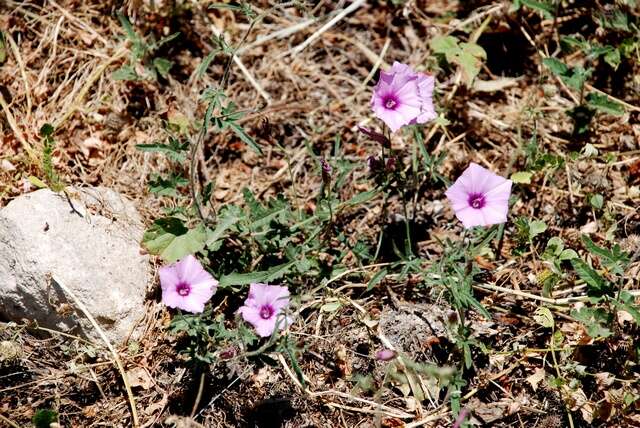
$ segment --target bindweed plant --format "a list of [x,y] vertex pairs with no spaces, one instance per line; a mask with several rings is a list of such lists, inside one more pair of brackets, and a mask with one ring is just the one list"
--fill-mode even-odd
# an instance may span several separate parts
[[131,44],[131,56],[129,64],[124,65],[114,72],[112,76],[114,80],[125,80],[129,81],[146,80],[157,80],[159,76],[166,79],[173,64],[171,60],[153,55],[164,45],[179,37],[179,33],[175,33],[168,36],[164,37],[157,41],[151,36],[146,38],[138,34],[127,17],[118,12],[118,18],[125,32],[127,38]]
[[[493,316],[474,293],[486,270],[480,262],[483,257],[501,258],[505,224],[508,220],[513,184],[531,184],[536,172],[544,172],[546,179],[567,166],[565,156],[547,150],[539,143],[537,126],[527,139],[522,136],[522,123],[518,123],[518,141],[505,175],[524,153],[524,169],[506,178],[486,167],[492,164],[480,156],[484,166],[472,161],[452,183],[442,171],[447,152],[430,153],[425,142],[433,136],[424,132],[424,126],[432,122],[446,131],[449,122],[437,115],[434,103],[435,77],[399,62],[382,71],[371,96],[371,109],[381,126],[358,127],[360,132],[377,144],[376,153],[367,158],[369,191],[349,189],[349,179],[356,170],[365,168],[365,161],[345,158],[340,135],[336,135],[331,152],[319,152],[306,142],[318,186],[316,197],[301,201],[287,148],[279,141],[268,150],[285,158],[292,187],[268,199],[248,188],[241,189],[242,201],[219,206],[213,205],[214,182],[200,184],[198,169],[201,144],[211,133],[239,140],[260,157],[267,152],[243,125],[243,117],[247,112],[260,113],[261,108],[242,110],[226,92],[231,62],[241,45],[231,46],[222,35],[216,37],[214,50],[202,62],[194,74],[202,77],[217,58],[223,57],[224,66],[219,85],[202,90],[203,114],[196,124],[167,123],[168,142],[138,145],[139,150],[167,156],[170,172],[150,177],[149,192],[168,201],[165,213],[144,233],[143,246],[166,263],[159,271],[163,303],[176,311],[169,326],[185,354],[203,374],[205,367],[227,361],[261,359],[266,362],[276,352],[292,366],[296,385],[308,392],[306,378],[298,361],[305,347],[292,338],[298,326],[308,320],[310,310],[331,314],[351,305],[360,311],[354,319],[371,331],[377,320],[332,285],[341,278],[356,281],[364,296],[377,297],[391,276],[397,282],[414,280],[433,295],[444,296],[452,309],[447,320],[456,350],[449,362],[455,362],[456,370],[411,360],[399,350],[376,359],[390,362],[375,398],[380,399],[383,388],[398,388],[420,401],[444,391],[454,415],[464,420],[461,391],[475,367],[474,356],[490,348],[474,336],[475,312],[489,321]],[[551,299],[556,287],[576,276],[586,285],[593,307],[584,306],[570,315],[584,324],[591,336],[606,337],[616,309],[626,310],[638,321],[640,315],[630,295],[622,290],[625,271],[632,258],[617,246],[602,248],[586,237],[581,238],[592,258],[582,257],[559,237],[544,240],[552,230],[544,220],[517,216],[514,222],[511,253],[519,257],[528,254],[547,268],[537,276],[545,300]],[[426,187],[445,198],[465,231],[459,239],[439,238],[439,258],[426,259],[414,239],[418,199]],[[462,79],[469,88],[481,70],[487,53],[476,42],[489,20],[466,43],[450,34],[433,40],[430,46],[443,67],[458,67],[453,94]],[[587,92],[592,64],[569,66],[551,55],[542,61],[562,83],[581,95],[572,115],[588,108],[618,114],[618,107],[595,91]],[[354,239],[341,227],[349,217],[360,215],[368,205],[381,200],[379,229],[375,243],[358,236]],[[593,41],[587,46],[575,37],[572,46],[590,50],[588,62],[602,61],[611,66],[624,57],[618,48],[597,47]],[[123,20],[134,47],[135,60],[148,64],[157,44],[146,42]],[[393,201],[401,204],[404,234],[396,241],[384,233]],[[239,5],[213,5],[242,12],[251,22],[241,44],[264,14],[258,16],[246,2]],[[349,379],[360,391],[371,392],[376,389],[370,377],[360,374]],[[526,107],[521,121],[538,120],[543,109]],[[605,198],[592,193],[588,197],[594,210],[605,211]],[[390,239],[395,258],[381,260],[383,240]],[[430,391],[418,387],[423,376],[438,380]],[[537,8],[546,16],[556,16],[557,8]],[[536,8],[536,2],[521,1],[516,7]]]

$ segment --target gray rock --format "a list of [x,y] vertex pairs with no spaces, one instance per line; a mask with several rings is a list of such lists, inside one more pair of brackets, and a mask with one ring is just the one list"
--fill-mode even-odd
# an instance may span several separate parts
[[25,319],[34,320],[41,326],[72,334],[78,334],[101,342],[97,333],[83,313],[52,277],[71,290],[86,307],[114,344],[127,338],[137,322],[144,314],[144,298],[147,285],[152,279],[148,256],[141,254],[139,245],[143,231],[142,221],[132,203],[123,196],[109,189],[97,188],[68,189],[66,193],[57,194],[45,188],[16,198],[0,211],[0,316],[17,322]]
[[379,326],[381,334],[386,337],[396,350],[406,354],[417,360],[431,360],[431,350],[430,341],[442,338],[451,338],[445,322],[448,310],[447,305],[416,304],[403,302],[397,309],[387,308],[381,313]]

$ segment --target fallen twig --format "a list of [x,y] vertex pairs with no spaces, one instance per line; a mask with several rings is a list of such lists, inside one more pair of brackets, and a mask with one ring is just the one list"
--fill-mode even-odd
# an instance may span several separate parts
[[83,313],[91,323],[94,328],[109,350],[112,354],[123,381],[127,394],[131,410],[133,426],[138,428],[140,425],[136,408],[134,396],[122,363],[117,352],[106,336],[104,332],[86,307],[70,289],[58,278],[52,275],[51,276],[51,280],[55,282],[61,289],[73,299],[77,306]]
[[332,27],[346,16],[353,12],[363,5],[367,0],[356,0],[340,12],[333,18],[315,32],[301,44],[291,49],[288,53],[295,55],[299,53],[312,43],[318,38],[326,31]]

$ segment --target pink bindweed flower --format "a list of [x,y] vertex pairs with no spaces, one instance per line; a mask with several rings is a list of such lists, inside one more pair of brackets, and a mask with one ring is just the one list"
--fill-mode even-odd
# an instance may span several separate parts
[[203,312],[205,305],[215,293],[218,283],[202,266],[198,260],[192,255],[188,255],[176,263],[160,268],[159,273],[162,291],[162,300],[165,305],[172,308],[177,308],[194,313],[198,313]]
[[244,305],[237,311],[242,315],[243,319],[252,325],[255,329],[258,335],[262,337],[268,337],[273,333],[277,325],[279,329],[283,329],[292,322],[291,318],[286,316],[282,312],[289,304],[289,292],[287,287],[257,283],[252,283],[250,287],[249,293]]
[[504,178],[475,163],[472,163],[445,193],[451,203],[457,217],[463,224],[465,228],[503,223],[507,221],[508,205],[511,189],[512,181]]
[[371,101],[371,106],[376,116],[385,122],[393,132],[408,124],[424,123],[435,118],[436,114],[433,104],[433,93],[435,80],[433,76],[422,73],[416,73],[407,65],[395,61],[389,72],[381,71],[379,80],[374,89]]

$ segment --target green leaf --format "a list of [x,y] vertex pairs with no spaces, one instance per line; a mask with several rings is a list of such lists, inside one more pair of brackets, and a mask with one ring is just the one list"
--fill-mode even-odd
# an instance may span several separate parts
[[553,315],[549,308],[545,307],[538,307],[534,313],[533,317],[536,322],[546,328],[552,328],[553,330],[555,324]]
[[611,49],[606,52],[604,56],[604,61],[608,64],[615,70],[617,69],[621,62],[621,55],[620,50],[615,48],[611,47]]
[[149,180],[149,190],[153,193],[159,196],[165,196],[178,197],[178,187],[182,187],[188,185],[189,181],[185,178],[173,172],[165,177],[157,175]]
[[590,197],[590,203],[594,208],[598,209],[602,209],[604,204],[604,197],[600,194],[595,194]]
[[200,225],[194,229],[187,229],[181,220],[175,217],[167,217],[156,220],[152,226],[144,233],[142,243],[150,253],[158,255],[168,262],[173,262],[189,254],[193,254],[200,251],[204,248],[207,235],[204,226]]
[[429,44],[434,53],[444,54],[451,53],[456,54],[459,49],[458,42],[458,38],[451,36],[437,36],[432,38]]
[[323,312],[334,312],[338,310],[342,305],[339,301],[333,301],[335,302],[331,302],[324,304],[320,307],[320,311]]
[[564,249],[560,254],[558,259],[562,261],[575,259],[580,258],[578,254],[575,250],[571,249]]
[[475,43],[464,42],[460,43],[456,37],[450,36],[438,36],[431,40],[430,45],[435,54],[443,55],[448,63],[458,65],[461,70],[463,78],[467,85],[470,85],[481,69],[483,59],[486,59],[486,52],[482,47]]
[[379,190],[376,189],[372,190],[359,193],[354,196],[347,201],[343,202],[340,206],[355,206],[368,201],[376,197],[380,192]]
[[610,100],[607,96],[593,92],[588,94],[586,98],[588,105],[603,113],[614,115],[618,116],[624,114],[624,107],[620,104],[614,101]]
[[213,3],[209,5],[208,6],[209,9],[226,9],[235,11],[239,11],[243,8],[240,7],[242,6],[223,3]]
[[379,283],[384,279],[387,274],[387,270],[388,269],[384,268],[380,270],[372,277],[367,286],[367,291],[369,291],[372,289]]
[[592,254],[596,255],[609,261],[613,262],[617,261],[612,252],[605,248],[599,246],[595,244],[589,236],[585,234],[581,235],[581,239],[587,250]]
[[153,59],[153,64],[158,73],[164,78],[168,78],[170,69],[173,66],[173,62],[163,58],[158,57]]
[[589,291],[593,291],[595,295],[601,295],[609,291],[607,283],[603,277],[598,274],[595,270],[588,266],[585,262],[578,258],[569,260],[578,275],[589,287]]
[[585,50],[589,48],[589,43],[580,36],[581,37],[567,36],[562,36],[561,39],[561,43],[562,43],[570,47],[574,47],[577,48],[581,50]]
[[294,262],[289,262],[275,266],[265,271],[259,271],[241,274],[242,273],[234,273],[222,276],[219,282],[219,286],[222,287],[244,285],[252,283],[268,283],[280,278],[289,272],[294,265]]
[[165,44],[166,44],[180,36],[181,32],[177,32],[162,38],[156,43],[152,46],[152,50],[156,50]]
[[531,241],[538,235],[543,233],[547,230],[547,226],[545,222],[540,220],[534,220],[529,222],[529,240]]
[[131,81],[140,80],[140,76],[139,76],[131,65],[124,65],[112,73],[112,79],[119,81]]
[[120,12],[118,12],[117,17],[121,24],[129,40],[135,45],[141,43],[141,38],[135,31],[133,27],[127,17]]
[[55,411],[48,409],[38,409],[32,418],[32,422],[35,428],[49,428],[51,424],[58,423],[58,415]]
[[189,230],[186,234],[175,237],[160,254],[161,258],[170,263],[177,261],[187,255],[196,253],[203,250],[205,246],[206,234],[204,226],[200,225],[194,229]]
[[40,136],[44,138],[52,136],[55,130],[53,126],[49,123],[45,123],[40,129]]
[[227,122],[228,125],[240,139],[244,142],[253,150],[257,153],[261,155],[263,154],[261,147],[256,143],[254,139],[247,134],[241,126],[234,122]]
[[573,119],[574,123],[574,128],[573,133],[577,135],[585,134],[589,130],[589,126],[593,117],[595,114],[595,110],[585,105],[579,105],[567,111],[567,114]]
[[533,0],[520,0],[523,5],[542,13],[546,19],[553,19],[555,11],[554,5],[549,3]]
[[592,69],[585,69],[578,66],[571,69],[570,73],[566,73],[565,75],[561,76],[562,80],[570,87],[578,91],[582,91],[585,81],[590,77],[592,73]]
[[547,57],[543,59],[543,63],[554,75],[561,76],[565,76],[569,70],[568,66],[559,60],[555,58],[551,57]]
[[216,226],[214,230],[210,231],[207,235],[206,245],[210,250],[215,251],[219,249],[222,243],[223,237],[226,231],[241,220],[243,217],[243,213],[241,209],[232,205],[227,205],[218,213]]
[[511,175],[510,179],[515,183],[524,184],[530,184],[533,173],[524,171],[522,172],[517,172]]
[[197,77],[200,78],[205,74],[209,67],[211,63],[215,58],[216,56],[220,51],[216,49],[208,54],[208,55],[204,57],[200,64],[198,66],[196,72]]
[[542,255],[548,258],[551,257],[557,257],[561,253],[564,248],[564,243],[561,238],[556,236],[549,239],[547,243],[545,251]]
[[36,177],[31,175],[32,176],[28,176],[28,180],[31,184],[40,189],[47,188],[48,186],[43,181]]
[[570,313],[573,318],[580,322],[586,327],[588,335],[593,338],[606,337],[610,336],[612,333],[606,326],[609,322],[609,318],[606,312],[602,308],[595,309],[586,307],[582,307],[577,311],[574,310]]
[[5,37],[2,31],[0,31],[0,64],[4,63],[6,59],[7,53],[6,46]]
[[460,47],[461,47],[463,51],[477,58],[487,59],[486,58],[486,51],[479,45],[475,43],[463,42],[464,43],[460,43]]
[[471,85],[473,81],[477,75],[480,71],[482,66],[482,62],[480,58],[466,51],[462,51],[455,59],[454,62],[460,65],[462,72],[462,76],[467,85]]
[[621,309],[629,313],[633,318],[636,323],[636,324],[640,325],[640,312],[638,309],[638,307],[633,305],[629,303],[614,301],[618,309]]
[[180,163],[186,160],[186,151],[188,150],[189,144],[188,142],[182,143],[178,140],[174,138],[170,138],[169,144],[162,144],[158,143],[150,144],[139,144],[135,146],[138,150],[146,152],[156,152],[161,153],[166,155],[170,158]]

